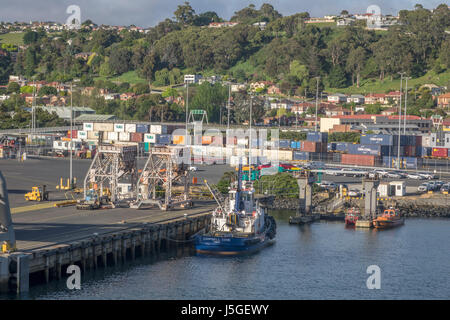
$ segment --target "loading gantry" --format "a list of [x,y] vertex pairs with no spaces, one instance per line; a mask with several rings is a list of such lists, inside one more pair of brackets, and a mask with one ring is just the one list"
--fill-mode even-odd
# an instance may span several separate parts
[[[190,176],[187,164],[190,160],[190,151],[188,147],[182,146],[155,146],[150,149],[148,158],[142,171],[137,183],[137,194],[136,201],[129,206],[137,209],[144,205],[156,205],[162,210],[168,210],[178,205],[184,208],[192,207],[192,201],[189,194],[190,184],[189,178]],[[173,188],[177,184],[183,187],[181,194],[175,195]]]
[[[115,145],[103,144],[98,146],[98,149],[84,180],[84,199],[87,199],[88,193],[93,190],[101,197],[107,195],[111,204],[116,207],[120,201],[128,199],[134,199],[136,191],[137,173],[137,146],[133,145]],[[128,183],[130,186],[129,194],[125,194],[119,189],[120,183]]]

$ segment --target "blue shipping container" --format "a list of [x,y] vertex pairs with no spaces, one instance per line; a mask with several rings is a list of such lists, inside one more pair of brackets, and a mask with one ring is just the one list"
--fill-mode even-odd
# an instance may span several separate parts
[[279,148],[289,148],[290,146],[291,141],[289,140],[279,140]]
[[297,151],[293,152],[293,160],[310,160],[310,156],[309,152],[308,152]]
[[294,149],[299,149],[300,147],[300,143],[297,141],[291,141],[291,148]]
[[328,143],[327,146],[327,150],[328,152],[335,151],[336,149],[336,143],[332,142],[334,143]]
[[168,145],[171,144],[171,135],[158,135],[156,136],[157,138],[157,143],[160,144]]
[[382,156],[389,155],[391,150],[390,146],[374,145],[354,144],[350,144],[348,148],[348,153],[351,154],[369,155]]
[[320,132],[308,132],[307,135],[307,141],[318,142],[328,143],[328,133]]
[[149,131],[149,126],[144,124],[136,124],[136,132],[139,133],[148,133]]
[[335,150],[337,151],[344,152],[348,152],[349,147],[349,143],[345,142],[337,142],[335,146]]
[[364,134],[366,135],[361,135],[360,142],[362,144],[372,144],[383,145],[392,146],[394,141],[392,135],[380,134]]

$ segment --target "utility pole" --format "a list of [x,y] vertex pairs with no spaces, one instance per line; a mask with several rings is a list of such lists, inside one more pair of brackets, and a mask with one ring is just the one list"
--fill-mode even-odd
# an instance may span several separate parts
[[404,117],[405,115],[404,122],[404,135],[406,135],[406,125],[407,109],[407,105],[408,89],[408,79],[410,79],[411,78],[407,77],[405,79],[405,102]]
[[189,105],[188,107],[189,101],[189,82],[186,82],[186,113],[185,111],[186,116],[185,119],[186,117],[185,141],[185,145],[189,145],[187,144],[188,128],[188,113]]
[[402,100],[402,91],[403,77],[404,73],[399,73],[401,76],[400,89],[399,108],[399,123],[398,142],[398,146],[397,165],[397,169],[400,169],[400,153],[401,147],[400,149],[401,141],[401,118]]
[[251,164],[252,152],[252,104],[253,96],[250,96],[250,119],[249,126],[250,130],[249,139],[249,159],[248,163],[249,169],[249,182],[251,182],[251,168],[252,162]]
[[227,121],[227,130],[229,129],[230,123],[230,113],[231,97],[231,82],[229,85],[229,92],[228,103],[227,110],[228,108]]
[[73,162],[72,164],[73,156],[72,157],[73,149],[73,98],[72,100],[73,94],[73,82],[71,82],[71,92],[70,119],[70,148],[69,146],[70,154],[70,188],[74,187],[73,186]]
[[316,102],[315,119],[315,132],[317,132],[317,128],[318,112],[318,103],[319,87],[319,79],[320,77],[315,78],[317,79],[316,96]]

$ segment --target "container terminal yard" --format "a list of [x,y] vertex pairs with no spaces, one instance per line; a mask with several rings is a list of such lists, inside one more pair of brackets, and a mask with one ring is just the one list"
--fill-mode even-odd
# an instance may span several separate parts
[[[11,132],[3,133],[0,168],[7,186],[3,192],[2,199],[8,196],[10,211],[5,205],[2,214],[2,252],[0,256],[0,283],[2,292],[27,292],[31,284],[60,279],[67,265],[78,264],[84,270],[112,265],[141,256],[165,253],[183,249],[193,236],[205,227],[216,204],[204,187],[202,180],[216,185],[226,171],[233,171],[240,159],[247,159],[250,140],[252,144],[251,152],[255,162],[254,171],[247,174],[247,179],[257,180],[264,176],[287,172],[297,179],[299,189],[297,213],[289,222],[303,224],[322,218],[336,218],[342,221],[345,203],[357,203],[362,207],[364,219],[358,222],[360,227],[370,227],[379,209],[379,203],[405,198],[414,200],[425,196],[447,205],[450,178],[446,156],[441,150],[448,138],[444,135],[414,136],[362,135],[360,144],[329,142],[326,133],[309,132],[305,141],[282,140],[265,142],[247,137],[193,136],[172,133],[181,127],[158,124],[102,122],[81,124],[78,130],[67,131],[67,128],[54,128],[47,132],[35,133]],[[313,203],[313,184],[318,184],[325,193],[333,189],[333,198],[319,206]],[[265,143],[274,149],[255,149]],[[72,138],[74,146],[71,159],[69,142]]]

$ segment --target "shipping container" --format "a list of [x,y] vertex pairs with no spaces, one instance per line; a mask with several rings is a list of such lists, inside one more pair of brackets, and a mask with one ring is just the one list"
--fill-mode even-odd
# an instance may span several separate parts
[[319,152],[319,153],[328,151],[327,150],[327,144],[325,143],[309,141],[302,141],[300,150],[302,151],[309,152]]
[[128,133],[126,134],[130,135],[130,141],[133,142],[139,142],[139,143],[143,142],[143,135],[145,134],[141,133],[134,132],[132,133]]
[[350,165],[369,166],[375,166],[378,157],[374,155],[351,154],[342,154],[341,159],[341,163],[344,164]]
[[328,143],[328,133],[320,132],[308,132],[307,135],[307,141],[316,142]]
[[121,123],[115,123],[114,126],[114,132],[125,132],[125,124]]
[[230,146],[233,145],[237,145],[237,137],[232,136],[228,137],[227,135],[226,139],[226,143],[227,147],[229,144]]
[[118,139],[118,132],[108,132],[107,135],[107,140],[112,141],[117,141]]
[[448,149],[446,148],[432,148],[432,156],[434,157],[443,158],[447,158],[448,156]]
[[119,131],[118,136],[119,141],[126,142],[130,141],[130,133],[124,132],[120,132]]
[[114,131],[114,124],[112,123],[94,123],[94,127],[93,125],[94,131],[112,132]]
[[87,136],[87,132],[85,131],[78,131],[78,138],[82,139],[86,139],[88,138]]
[[[421,158],[413,157],[390,157],[387,156],[383,157],[383,166],[389,168],[411,169],[417,169],[421,167],[422,165],[422,160]],[[399,166],[397,165],[399,160],[400,162]]]
[[[89,131],[87,132],[88,138],[88,139],[93,140],[97,140],[99,139],[99,135],[100,133],[96,131]],[[103,137],[105,137],[105,133],[103,133]]]
[[[150,133],[160,134],[164,134],[163,135],[167,134],[167,126],[165,125],[151,125],[150,128]],[[138,124],[137,126],[137,132],[138,130]]]
[[351,143],[348,147],[348,153],[350,154],[367,155],[382,156],[389,155],[391,152],[391,146],[375,145],[374,145],[352,144]]
[[425,135],[427,136],[422,136],[422,147],[430,147],[431,149],[432,145],[431,140],[431,136],[429,135]]
[[223,146],[225,141],[225,138],[221,136],[212,136],[212,143],[210,144],[217,146]]
[[156,134],[151,134],[147,133],[145,134],[144,135],[144,142],[153,143],[157,143]]
[[363,144],[392,146],[394,140],[392,135],[382,134],[362,134],[360,138],[360,143]]
[[162,134],[158,134],[157,137],[157,143],[160,144],[167,145],[171,144],[171,135]]
[[416,155],[416,147],[415,145],[411,145],[409,146],[405,146],[404,148],[404,152],[402,156],[409,157],[415,157]]
[[136,124],[125,124],[125,132],[132,133],[136,132]]
[[94,127],[93,123],[83,123],[83,131],[94,131]]
[[283,140],[278,140],[278,147],[281,148],[286,149],[290,148],[290,145],[291,141],[289,140],[281,139]]
[[261,168],[260,172],[260,176],[274,175],[278,174],[279,170],[278,167],[270,166],[272,167],[269,167]]
[[190,135],[186,136],[187,135],[174,135],[172,136],[173,144],[182,145],[190,145],[192,140]]
[[350,143],[344,142],[336,142],[336,145],[335,150],[339,152],[347,153],[348,151],[348,150]]
[[78,138],[78,130],[73,130],[71,134],[71,132],[70,129],[67,133],[67,137],[69,138],[76,139]]
[[159,134],[156,132],[149,132],[149,125],[143,124],[136,124],[136,132],[139,133],[154,133]]
[[202,139],[202,145],[208,145],[212,143],[212,136],[202,136],[201,141]]
[[328,143],[327,146],[327,152],[332,152],[336,151],[336,143],[332,142],[333,143]]
[[293,154],[293,160],[303,161],[307,161],[310,160],[310,153],[308,152],[298,151],[294,151]]

